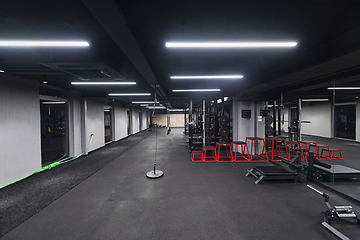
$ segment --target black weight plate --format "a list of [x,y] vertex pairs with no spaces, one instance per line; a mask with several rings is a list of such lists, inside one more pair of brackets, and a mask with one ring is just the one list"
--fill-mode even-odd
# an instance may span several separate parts
[[266,126],[265,129],[265,134],[266,136],[270,136],[274,134],[275,132],[274,128],[270,127],[271,126]]
[[219,117],[219,124],[222,126],[228,126],[229,124],[229,118],[226,116],[223,116]]
[[272,124],[273,122],[273,117],[271,115],[267,115],[265,118],[265,124],[268,125]]
[[220,136],[224,137],[229,135],[229,128],[227,127],[221,127],[219,131]]

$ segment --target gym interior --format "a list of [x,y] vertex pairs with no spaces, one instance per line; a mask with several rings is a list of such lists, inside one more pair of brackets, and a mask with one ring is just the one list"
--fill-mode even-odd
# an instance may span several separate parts
[[258,1],[246,3],[231,0],[221,4],[204,1],[157,2],[120,0],[34,1],[15,0],[4,2],[0,10],[0,164],[0,239],[313,239],[360,239],[360,111],[360,46],[358,40],[360,33],[360,5],[355,1]]

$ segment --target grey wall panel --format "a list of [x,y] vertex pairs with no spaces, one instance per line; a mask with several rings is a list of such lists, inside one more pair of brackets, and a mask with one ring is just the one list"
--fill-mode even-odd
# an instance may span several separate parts
[[134,134],[138,132],[139,132],[139,110],[137,109],[131,109],[132,113],[131,116],[132,114],[132,134]]
[[327,102],[315,102],[317,103],[306,104],[302,104],[301,117],[302,121],[310,121],[310,123],[301,123],[301,133],[304,134],[319,136],[324,137],[331,137],[331,103]]
[[141,124],[141,130],[143,130],[147,129],[148,125],[147,120],[147,110],[143,109],[142,112],[141,117],[142,115]]
[[82,153],[81,144],[81,108],[80,93],[73,91],[72,90],[69,94],[68,100],[69,116],[69,153],[70,157],[71,157],[77,156]]
[[113,110],[114,108],[115,124],[114,126],[115,130],[115,141],[118,140],[119,140],[127,136],[127,110],[126,108],[122,108],[119,104],[115,104]]
[[[256,115],[254,112],[254,103],[252,102],[238,102],[238,140],[241,141],[245,141],[246,137],[254,137],[255,135],[255,130],[254,117],[256,117]],[[243,109],[244,110],[251,110],[251,118],[242,118],[241,114]]]
[[29,175],[40,169],[41,169],[41,148],[40,125],[40,110],[39,91],[38,84],[34,82],[6,76],[0,73],[0,163],[0,186],[4,185]]
[[105,145],[104,132],[104,107],[103,100],[99,99],[88,99],[87,102],[87,109],[85,139],[83,139],[83,142],[84,140],[87,147],[90,137],[91,134],[94,134],[93,140],[90,147],[89,148],[88,152],[92,151],[101,147]]

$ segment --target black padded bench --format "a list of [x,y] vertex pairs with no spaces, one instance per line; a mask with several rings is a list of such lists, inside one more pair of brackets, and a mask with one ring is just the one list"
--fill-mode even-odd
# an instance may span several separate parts
[[274,180],[293,179],[297,184],[298,180],[298,173],[289,171],[279,166],[256,166],[250,170],[247,170],[247,172],[246,176],[252,175],[258,179],[254,183],[257,184],[261,183],[261,181],[266,180]]

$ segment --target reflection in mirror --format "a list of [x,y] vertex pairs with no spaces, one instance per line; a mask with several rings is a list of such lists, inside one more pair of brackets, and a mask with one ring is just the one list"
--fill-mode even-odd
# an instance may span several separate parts
[[358,78],[353,76],[347,78],[337,79],[329,91],[333,91],[334,112],[333,121],[333,136],[334,144],[332,154],[332,158],[334,159],[333,182],[329,186],[355,199],[360,200],[360,163],[359,159],[360,151],[360,131],[360,113],[356,111],[357,107],[360,103],[357,96],[360,94],[360,81],[356,79]]
[[67,103],[64,101],[46,100],[42,99],[40,100],[41,130],[41,144],[42,164],[45,165],[67,157],[68,151],[68,145],[67,122]]

